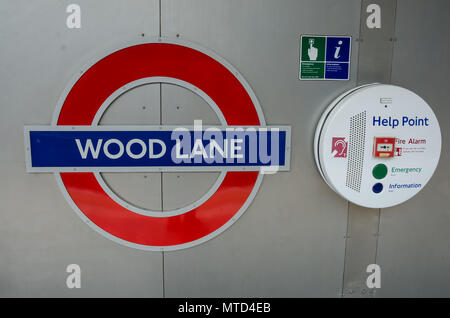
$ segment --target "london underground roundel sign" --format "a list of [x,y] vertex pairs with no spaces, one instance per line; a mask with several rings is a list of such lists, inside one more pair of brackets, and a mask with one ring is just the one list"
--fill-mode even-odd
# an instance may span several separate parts
[[[210,239],[222,232],[237,220],[254,198],[262,181],[263,175],[290,169],[290,126],[266,126],[262,111],[256,97],[241,75],[228,63],[214,53],[192,44],[176,40],[158,38],[151,42],[141,43],[125,46],[101,57],[82,70],[65,90],[58,103],[51,126],[25,126],[25,139],[27,171],[33,173],[54,172],[63,194],[72,207],[84,221],[101,234],[123,245],[146,250],[174,250],[194,246]],[[204,99],[218,115],[221,125],[216,127],[202,127],[201,122],[187,123],[187,127],[163,126],[120,126],[98,125],[102,115],[113,100],[133,87],[150,83],[170,83],[189,89]],[[221,171],[220,175],[215,184],[204,197],[186,207],[164,213],[137,208],[119,198],[102,179],[100,172],[128,172],[132,171]]]

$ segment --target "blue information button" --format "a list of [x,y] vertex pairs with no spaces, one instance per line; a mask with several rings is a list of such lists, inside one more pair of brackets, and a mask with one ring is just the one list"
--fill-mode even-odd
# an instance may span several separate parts
[[381,183],[376,183],[372,188],[373,192],[377,194],[381,192],[383,189],[383,184]]

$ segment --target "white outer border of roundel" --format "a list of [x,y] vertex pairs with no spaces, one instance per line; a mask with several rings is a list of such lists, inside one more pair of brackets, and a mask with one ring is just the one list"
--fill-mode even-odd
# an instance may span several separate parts
[[[238,80],[244,88],[251,99],[257,113],[261,127],[266,125],[263,113],[257,98],[250,86],[245,80],[243,76],[227,61],[212,51],[204,48],[194,43],[181,40],[162,37],[152,37],[144,40],[127,42],[107,50],[100,51],[84,65],[78,73],[72,77],[68,84],[64,89],[57,103],[52,119],[51,126],[57,126],[57,123],[61,109],[67,96],[74,85],[86,70],[105,57],[119,50],[132,46],[151,43],[164,43],[180,45],[191,48],[207,55],[217,61],[231,72]],[[117,237],[107,232],[98,226],[88,218],[78,207],[72,199],[69,194],[63,183],[60,173],[54,173],[58,185],[64,197],[71,207],[86,224],[103,236],[119,244],[129,247],[141,250],[156,251],[171,251],[183,249],[195,246],[205,242],[215,237],[224,231],[238,220],[240,216],[244,213],[253,200],[257,193],[262,182],[263,174],[259,173],[250,195],[238,211],[221,227],[207,235],[199,239],[183,244],[167,246],[151,246],[133,243]]]

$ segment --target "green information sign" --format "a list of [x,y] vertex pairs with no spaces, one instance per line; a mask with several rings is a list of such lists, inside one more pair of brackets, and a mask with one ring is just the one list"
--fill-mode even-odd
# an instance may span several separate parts
[[349,78],[351,37],[347,36],[325,36],[303,35],[300,38],[300,67],[299,78],[303,80],[348,80]]

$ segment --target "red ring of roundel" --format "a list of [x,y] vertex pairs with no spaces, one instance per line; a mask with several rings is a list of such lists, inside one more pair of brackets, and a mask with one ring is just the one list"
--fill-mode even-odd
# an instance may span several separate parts
[[[260,121],[255,107],[248,93],[236,77],[223,65],[211,57],[192,48],[177,44],[161,43],[146,43],[132,46],[119,50],[103,58],[87,70],[74,85],[65,99],[58,118],[57,125],[91,125],[95,115],[104,101],[114,92],[121,87],[136,80],[148,77],[170,77],[190,83],[205,92],[219,107],[229,125],[260,125]],[[237,213],[246,201],[256,183],[258,172],[228,172],[218,190],[202,205],[180,215],[165,217],[154,217],[137,214],[119,205],[108,196],[98,183],[93,173],[60,173],[62,181],[72,200],[87,218],[109,234],[131,243],[148,246],[163,247],[190,243],[208,235],[219,229]]]

